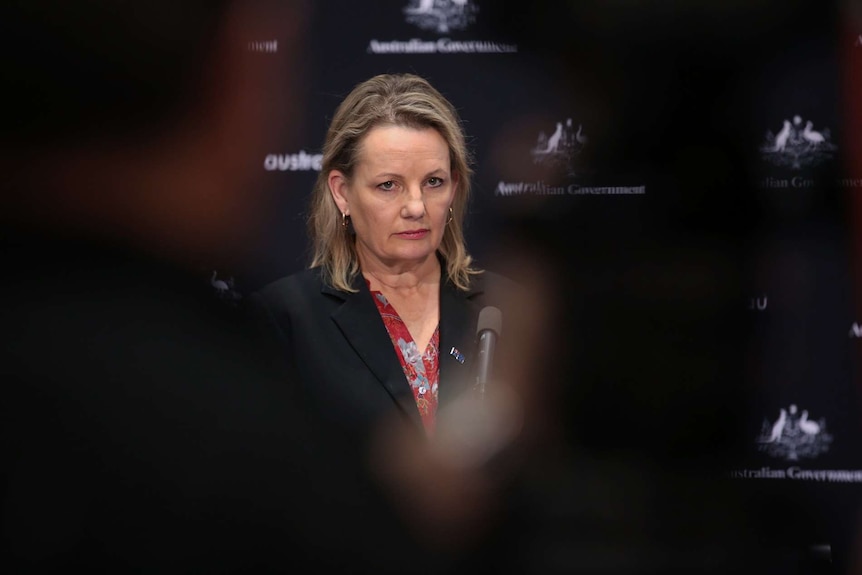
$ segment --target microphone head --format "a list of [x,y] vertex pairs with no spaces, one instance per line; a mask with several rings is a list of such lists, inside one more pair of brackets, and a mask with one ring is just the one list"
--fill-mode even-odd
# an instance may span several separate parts
[[502,331],[502,313],[497,307],[491,306],[485,306],[479,313],[477,325],[477,334],[487,330],[491,330],[499,337]]

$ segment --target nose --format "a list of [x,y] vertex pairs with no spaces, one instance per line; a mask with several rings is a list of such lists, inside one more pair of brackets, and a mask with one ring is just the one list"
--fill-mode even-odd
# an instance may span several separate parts
[[402,209],[402,216],[411,219],[417,219],[422,217],[425,213],[425,207],[424,198],[421,186],[417,185],[408,188],[406,195],[405,203]]

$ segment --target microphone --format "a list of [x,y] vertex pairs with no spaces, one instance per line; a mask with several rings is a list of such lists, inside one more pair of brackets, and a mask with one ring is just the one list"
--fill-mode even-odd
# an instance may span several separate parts
[[471,470],[480,469],[508,447],[520,432],[523,424],[523,407],[519,399],[507,385],[493,386],[490,394],[485,395],[485,384],[492,379],[492,367],[496,343],[502,332],[502,312],[496,307],[488,306],[481,309],[477,323],[478,348],[476,385],[471,392],[456,397],[454,401],[445,404],[438,412],[438,421],[432,445],[454,468]]
[[480,312],[477,323],[478,347],[478,363],[476,385],[480,395],[484,395],[486,383],[491,379],[493,359],[496,343],[502,331],[502,313],[498,308],[491,306],[486,306]]

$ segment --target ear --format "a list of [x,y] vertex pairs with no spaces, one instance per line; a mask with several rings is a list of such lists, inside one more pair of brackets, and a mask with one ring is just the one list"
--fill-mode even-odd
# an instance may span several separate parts
[[348,196],[349,190],[349,184],[345,175],[340,170],[331,170],[328,176],[328,186],[331,194],[339,210],[344,214],[350,215]]
[[453,196],[457,194],[459,190],[460,184],[460,173],[456,172],[453,172],[452,179]]

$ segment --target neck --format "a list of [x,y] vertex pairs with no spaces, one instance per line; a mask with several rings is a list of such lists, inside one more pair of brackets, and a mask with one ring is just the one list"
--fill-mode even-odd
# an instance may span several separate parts
[[419,263],[390,266],[384,265],[378,262],[373,263],[361,261],[362,275],[370,282],[372,290],[383,291],[389,290],[406,291],[418,289],[428,285],[438,285],[441,277],[441,266],[435,254]]

